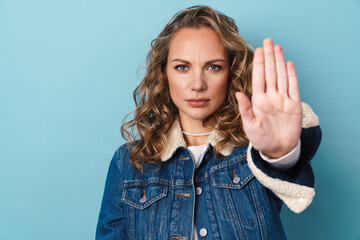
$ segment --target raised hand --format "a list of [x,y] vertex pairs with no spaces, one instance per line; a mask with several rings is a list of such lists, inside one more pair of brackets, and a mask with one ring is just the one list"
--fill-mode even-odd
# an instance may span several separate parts
[[268,38],[263,41],[263,48],[256,48],[254,55],[254,59],[252,79],[252,84],[253,92],[251,102],[244,93],[238,92],[236,95],[239,106],[239,110],[242,117],[243,127],[246,134],[254,148],[264,153],[271,158],[278,158],[286,154],[296,147],[301,134],[302,118],[302,108],[297,79],[294,63],[290,61],[285,63],[284,55],[281,47],[277,44],[274,48],[272,39]]

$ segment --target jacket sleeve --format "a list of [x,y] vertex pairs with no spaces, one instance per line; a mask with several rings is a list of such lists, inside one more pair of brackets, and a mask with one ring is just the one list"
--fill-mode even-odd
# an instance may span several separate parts
[[122,180],[122,166],[121,166],[123,155],[123,150],[121,146],[115,153],[112,159],[109,167],[100,211],[97,225],[96,234],[96,240],[108,240],[123,239],[127,235],[126,230],[125,219],[124,206],[121,200],[122,192],[122,188],[121,184]]
[[315,194],[314,185],[314,174],[310,165],[310,161],[314,156],[319,146],[321,138],[321,131],[318,118],[314,113],[309,105],[305,103],[302,103],[303,115],[301,138],[301,151],[299,159],[295,166],[286,171],[275,170],[263,161],[258,151],[252,147],[251,142],[248,148],[247,159],[249,167],[259,182],[269,189],[278,197],[295,213],[299,213],[306,209],[311,203]]

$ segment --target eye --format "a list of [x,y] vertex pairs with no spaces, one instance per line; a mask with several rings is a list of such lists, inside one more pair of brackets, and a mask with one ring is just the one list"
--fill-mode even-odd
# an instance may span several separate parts
[[210,70],[212,70],[217,71],[222,69],[221,66],[217,65],[211,65],[207,68]]
[[188,67],[185,65],[179,65],[175,66],[175,69],[179,71],[184,71],[188,70]]

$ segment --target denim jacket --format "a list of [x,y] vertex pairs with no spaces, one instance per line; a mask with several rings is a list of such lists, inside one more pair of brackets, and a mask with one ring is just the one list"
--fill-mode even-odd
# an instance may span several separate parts
[[222,138],[214,129],[209,136],[207,142],[208,147],[200,165],[195,169],[190,152],[186,148],[186,144],[182,135],[179,120],[175,121],[172,127],[167,133],[168,144],[159,164],[149,164],[144,167],[144,173],[140,171],[130,163],[129,158],[130,151],[127,144],[118,148],[111,161],[106,181],[104,194],[99,216],[96,234],[96,240],[113,240],[118,239],[141,240],[169,239],[186,240],[191,239],[194,223],[198,234],[198,239],[223,239],[227,240],[244,239],[286,239],[279,215],[282,203],[286,204],[293,212],[300,213],[310,205],[315,194],[314,187],[314,177],[310,162],[320,144],[321,134],[318,118],[306,103],[302,103],[303,111],[303,117],[301,137],[301,155],[295,166],[285,172],[274,170],[263,161],[258,151],[253,148],[251,144],[234,147],[227,145],[220,152],[223,158],[219,159],[213,154],[212,148]]

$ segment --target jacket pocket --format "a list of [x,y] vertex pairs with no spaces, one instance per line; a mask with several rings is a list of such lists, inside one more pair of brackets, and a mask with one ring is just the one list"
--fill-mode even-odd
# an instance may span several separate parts
[[254,175],[248,167],[245,156],[245,158],[235,159],[214,173],[212,181],[214,200],[219,218],[223,219],[226,226],[229,227],[237,226],[235,227],[240,230],[237,232],[238,236],[232,236],[236,239],[243,239],[250,234],[259,233],[259,228],[262,232],[265,228],[264,223],[264,216],[265,212],[268,208],[269,201],[264,188],[257,180]]
[[168,186],[163,184],[155,183],[148,183],[138,182],[134,182],[125,187],[124,188],[122,196],[122,201],[136,208],[141,210],[145,209],[155,202],[167,196]]
[[235,167],[231,167],[223,168],[217,172],[216,172],[213,186],[218,188],[235,189],[239,189],[243,188],[246,184],[254,178],[254,177],[253,173],[248,169],[240,168]]
[[134,239],[146,239],[150,240],[159,238],[160,227],[164,225],[164,221],[167,221],[165,213],[169,210],[167,200],[168,190],[169,186],[158,182],[129,181],[123,184],[123,191],[121,200],[125,203],[126,221],[128,234]]

